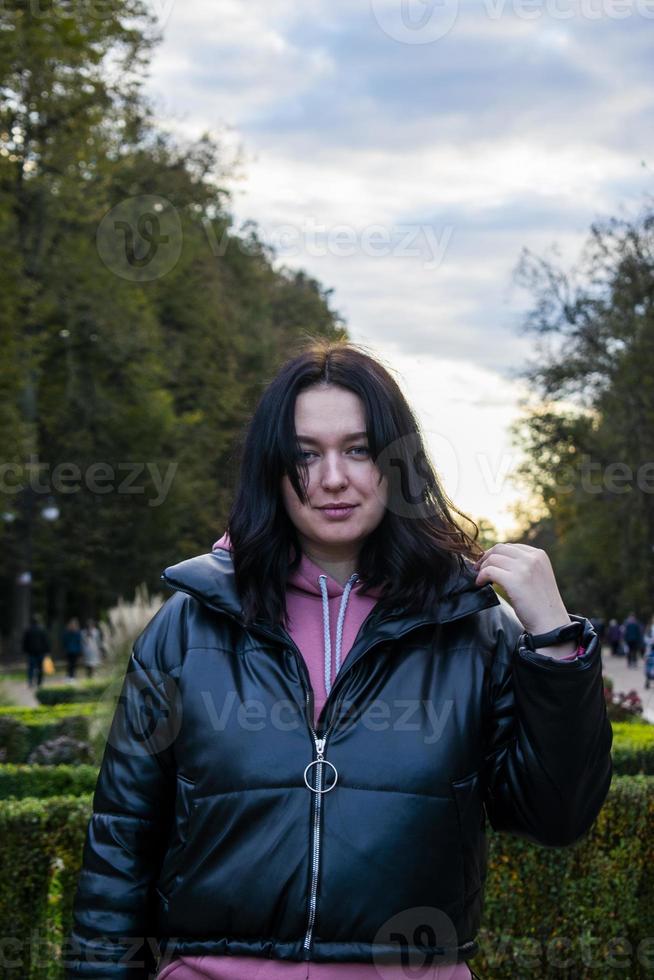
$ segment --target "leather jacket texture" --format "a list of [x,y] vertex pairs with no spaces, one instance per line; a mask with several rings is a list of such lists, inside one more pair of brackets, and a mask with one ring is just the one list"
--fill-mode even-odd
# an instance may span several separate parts
[[427,943],[436,963],[456,962],[473,957],[482,913],[487,861],[486,825],[550,847],[568,846],[584,836],[597,816],[610,786],[612,730],[605,709],[599,640],[588,618],[570,614],[583,625],[584,657],[564,663],[527,649],[524,629],[509,604],[489,585],[478,587],[468,559],[459,559],[436,605],[417,613],[374,607],[362,625],[313,727],[313,695],[304,658],[282,626],[258,621],[245,627],[229,552],[215,551],[167,567],[162,578],[174,591],[135,642],[116,707],[95,790],[74,906],[74,924],[63,954],[67,977],[148,978],[163,956],[242,955],[325,962],[390,962],[399,952],[388,924],[408,910],[435,909],[444,928]]

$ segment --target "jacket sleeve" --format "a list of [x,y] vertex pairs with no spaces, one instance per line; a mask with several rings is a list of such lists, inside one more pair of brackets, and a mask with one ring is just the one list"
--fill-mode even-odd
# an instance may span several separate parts
[[148,980],[159,955],[153,918],[153,889],[164,854],[173,802],[175,782],[174,742],[180,723],[174,676],[164,668],[178,642],[175,621],[180,602],[174,596],[164,604],[134,644],[111,723],[93,799],[93,808],[84,844],[82,864],[73,906],[73,927],[64,945],[62,960],[66,978],[102,978],[106,980]]
[[485,809],[492,827],[549,846],[567,846],[584,836],[596,818],[607,795],[612,777],[612,733],[604,697],[600,643],[589,619],[572,614],[569,618],[582,622],[584,655],[569,661],[557,660],[530,650],[524,644],[525,632],[508,603],[501,599],[494,651],[487,684],[487,729],[484,762]]

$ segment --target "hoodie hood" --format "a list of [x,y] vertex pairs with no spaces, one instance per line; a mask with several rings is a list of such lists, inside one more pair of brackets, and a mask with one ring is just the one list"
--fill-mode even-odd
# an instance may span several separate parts
[[[345,618],[351,598],[357,599],[358,593],[362,587],[358,573],[353,572],[344,585],[302,553],[300,563],[296,569],[289,573],[287,585],[289,596],[288,604],[291,621],[295,610],[304,614],[319,600],[321,611],[322,656],[324,668],[324,684],[326,693],[329,694],[333,681],[341,666]],[[359,602],[367,599],[365,613],[369,612],[371,607],[382,594],[382,587],[371,588],[365,597],[360,597]],[[332,651],[330,600],[338,600],[338,612],[336,622],[334,643]],[[231,545],[228,531],[214,544],[212,551],[223,550],[231,553]],[[300,604],[293,602],[293,597],[304,597],[305,601]],[[305,602],[310,598],[311,603]]]

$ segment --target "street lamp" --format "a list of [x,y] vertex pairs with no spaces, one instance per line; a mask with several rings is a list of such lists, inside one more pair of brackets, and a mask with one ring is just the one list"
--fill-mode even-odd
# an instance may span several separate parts
[[53,497],[48,497],[41,510],[41,516],[49,522],[54,522],[60,517],[60,511]]
[[22,636],[30,621],[32,609],[32,586],[33,582],[32,569],[33,560],[32,547],[32,533],[35,517],[39,516],[49,523],[54,523],[60,517],[60,510],[54,498],[49,494],[36,510],[35,505],[35,492],[29,484],[25,489],[23,516],[12,511],[5,511],[2,515],[3,522],[10,525],[23,524],[25,549],[23,563],[23,567],[16,576],[15,581],[13,611],[13,654],[20,655]]

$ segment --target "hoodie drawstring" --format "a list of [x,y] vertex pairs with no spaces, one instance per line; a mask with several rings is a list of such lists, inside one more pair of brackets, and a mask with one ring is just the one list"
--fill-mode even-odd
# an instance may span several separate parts
[[[328,696],[332,687],[331,676],[331,646],[329,612],[326,575],[320,575],[318,580],[322,596],[323,624],[324,632],[324,665],[325,687]],[[349,596],[352,588],[359,577],[357,573],[353,573],[348,580],[344,588],[339,609],[336,633],[335,666],[335,677],[340,669],[340,660],[342,641],[343,624]]]

